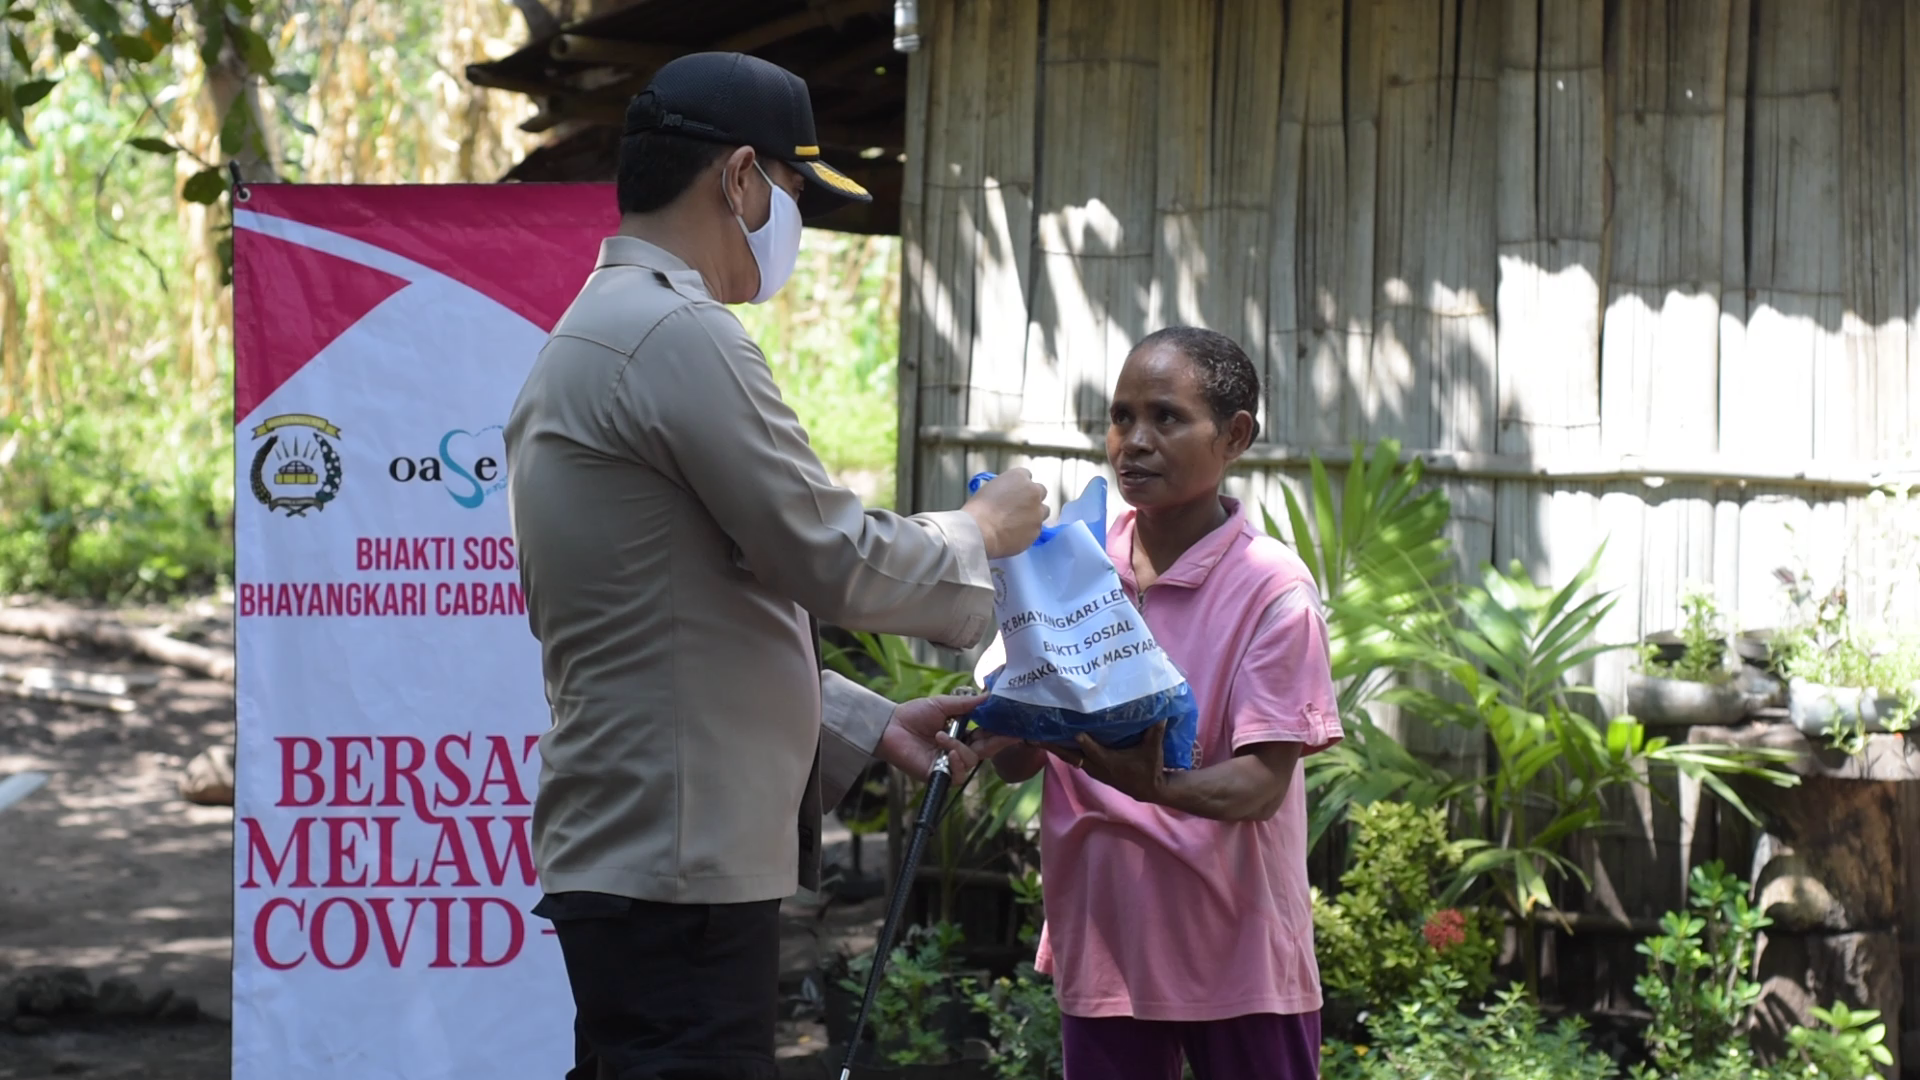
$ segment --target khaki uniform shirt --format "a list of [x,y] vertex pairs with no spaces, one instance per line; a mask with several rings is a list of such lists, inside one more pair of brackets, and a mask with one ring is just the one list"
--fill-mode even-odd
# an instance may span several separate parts
[[665,251],[634,237],[606,239],[597,267],[540,354],[506,425],[510,512],[532,632],[539,641],[553,726],[541,739],[542,772],[532,823],[536,865],[545,892],[592,891],[662,902],[733,903],[778,898],[817,884],[821,809],[837,803],[872,757],[893,703],[818,667],[809,615],[843,627],[921,637],[956,649],[973,647],[991,626],[993,596],[982,538],[972,518],[959,510],[906,517],[862,507],[855,495],[831,483],[757,347],[729,309],[711,298],[699,274]]

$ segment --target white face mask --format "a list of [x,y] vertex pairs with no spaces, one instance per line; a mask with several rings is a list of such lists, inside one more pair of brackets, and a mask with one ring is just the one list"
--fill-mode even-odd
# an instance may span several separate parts
[[[755,166],[771,189],[770,213],[767,221],[759,230],[749,230],[737,209],[734,215],[742,230],[759,271],[760,283],[759,292],[748,302],[761,305],[770,300],[789,279],[795,266],[802,235],[801,217],[796,201],[786,190],[774,184],[756,161]],[[723,195],[733,209],[732,199],[726,196],[723,178]]]

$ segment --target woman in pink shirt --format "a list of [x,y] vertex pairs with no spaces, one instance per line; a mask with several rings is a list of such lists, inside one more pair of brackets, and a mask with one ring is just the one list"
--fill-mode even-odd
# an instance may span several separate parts
[[1162,647],[1187,678],[1200,709],[1193,770],[1165,771],[1158,727],[1133,749],[1113,751],[1082,737],[1079,748],[1015,746],[993,759],[1000,776],[1017,783],[1046,770],[1040,832],[1046,921],[1036,966],[1053,975],[1061,1007],[1066,1080],[1179,1080],[1183,1057],[1201,1080],[1313,1080],[1318,1074],[1321,999],[1306,872],[1306,811],[1301,759],[1341,739],[1319,596],[1307,569],[1288,547],[1255,527],[1238,501],[1219,494],[1224,474],[1258,434],[1259,377],[1238,344],[1212,331],[1178,327],[1155,332],[1132,350],[1119,377],[1110,412],[1106,454],[1130,510],[1110,527],[1107,546],[1122,582]]

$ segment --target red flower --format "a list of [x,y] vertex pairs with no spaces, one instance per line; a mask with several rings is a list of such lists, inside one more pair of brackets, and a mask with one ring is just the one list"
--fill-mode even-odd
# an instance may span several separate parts
[[1445,909],[1430,915],[1423,928],[1423,934],[1430,947],[1439,952],[1463,944],[1466,939],[1466,920],[1462,913],[1454,909]]

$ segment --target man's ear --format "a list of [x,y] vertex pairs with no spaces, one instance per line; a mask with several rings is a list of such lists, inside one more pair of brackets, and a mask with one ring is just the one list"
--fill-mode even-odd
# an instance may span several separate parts
[[747,177],[754,172],[754,165],[757,155],[751,146],[741,146],[720,158],[721,183],[728,199],[735,211],[740,213],[748,205],[746,197],[750,187]]

